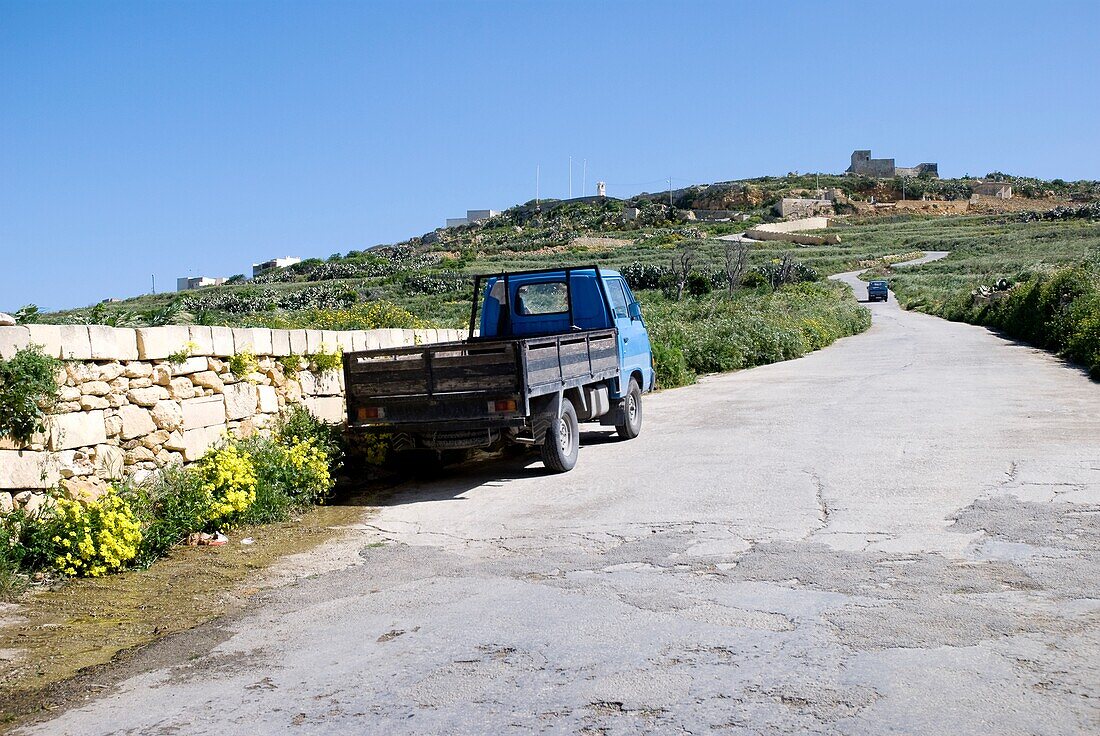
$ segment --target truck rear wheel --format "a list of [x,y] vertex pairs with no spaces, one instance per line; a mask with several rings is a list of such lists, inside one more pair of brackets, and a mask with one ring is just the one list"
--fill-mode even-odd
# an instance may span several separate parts
[[624,439],[634,439],[640,434],[642,422],[641,391],[636,379],[631,377],[627,394],[623,400],[623,413],[626,420],[624,424],[616,425],[616,430],[619,436]]
[[553,472],[567,472],[575,466],[579,451],[579,423],[572,402],[567,399],[562,399],[560,417],[551,416],[550,426],[547,430],[542,448],[542,458],[546,467]]

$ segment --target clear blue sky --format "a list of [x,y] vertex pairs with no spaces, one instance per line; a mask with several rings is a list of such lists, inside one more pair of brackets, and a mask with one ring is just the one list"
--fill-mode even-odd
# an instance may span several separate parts
[[937,160],[944,176],[1002,171],[1052,178],[1100,178],[1100,3],[624,2],[13,2],[0,0],[0,310],[31,302],[58,309],[147,292],[154,273],[158,290],[171,290],[178,276],[247,273],[252,262],[281,255],[324,256],[425,233],[469,208],[503,208],[534,197],[535,164],[541,164],[543,197],[567,195],[569,155],[575,160],[574,194],[580,194],[580,161],[588,159],[588,188],[604,179],[612,196],[660,189],[669,174],[677,186],[792,171],[843,171],[853,148],[869,148],[904,165]]

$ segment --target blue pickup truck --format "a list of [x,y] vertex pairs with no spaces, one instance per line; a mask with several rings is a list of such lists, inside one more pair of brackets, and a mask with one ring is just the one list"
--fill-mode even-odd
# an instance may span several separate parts
[[620,273],[593,266],[506,273],[475,277],[469,339],[463,341],[345,353],[344,362],[349,429],[390,433],[394,450],[449,451],[477,448],[492,449],[508,445],[539,448],[546,468],[560,473],[572,469],[578,459],[580,422],[594,422],[614,428],[623,439],[636,438],[642,429],[641,395],[653,389],[655,377],[647,332],[638,303]]
[[877,301],[888,301],[889,297],[889,291],[888,282],[884,280],[875,280],[869,282],[867,287],[868,301],[872,302]]

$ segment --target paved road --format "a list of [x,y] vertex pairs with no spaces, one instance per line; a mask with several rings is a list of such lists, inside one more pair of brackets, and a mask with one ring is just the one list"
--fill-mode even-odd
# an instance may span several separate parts
[[872,304],[873,328],[803,359],[704,380],[698,385],[646,398],[644,434],[628,443],[591,435],[575,472],[545,476],[537,463],[503,462],[466,468],[444,481],[407,487],[360,530],[349,565],[272,592],[249,611],[151,649],[152,670],[134,675],[95,701],[30,730],[42,734],[578,733],[1059,734],[1100,733],[1100,386],[1048,355],[976,328],[900,311],[894,301]]

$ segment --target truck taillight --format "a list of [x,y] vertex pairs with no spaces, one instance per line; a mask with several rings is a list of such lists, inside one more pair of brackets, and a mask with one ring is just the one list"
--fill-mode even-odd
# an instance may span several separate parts
[[383,418],[385,414],[383,407],[358,407],[358,421],[366,421],[366,420]]
[[489,412],[512,412],[517,410],[517,402],[514,400],[508,399],[510,400],[498,400],[489,402]]

